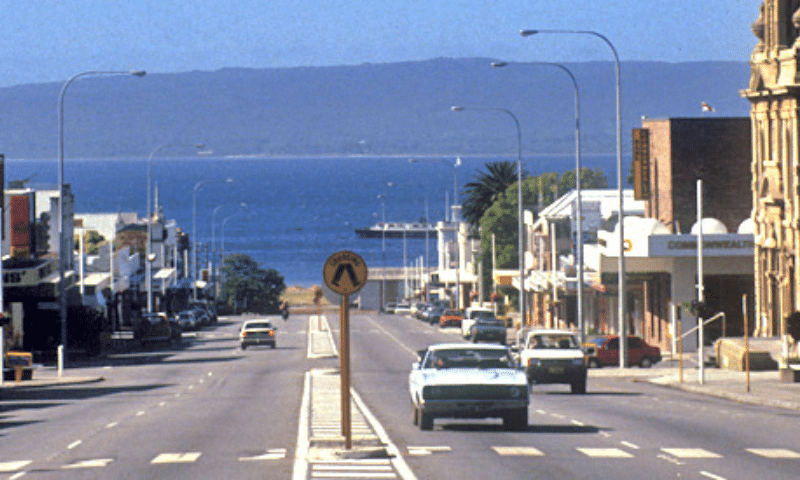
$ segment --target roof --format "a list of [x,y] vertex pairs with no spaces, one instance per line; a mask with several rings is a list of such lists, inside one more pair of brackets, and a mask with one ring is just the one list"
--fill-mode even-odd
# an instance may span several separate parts
[[489,344],[482,343],[478,344],[468,343],[441,343],[439,344],[434,344],[429,346],[428,349],[432,350],[449,349],[475,350],[476,348],[485,349],[508,350],[505,345]]
[[[619,189],[581,189],[581,198],[584,208],[591,203],[599,203],[600,210],[602,217],[607,219],[619,211]],[[557,219],[570,218],[574,216],[572,210],[577,198],[577,192],[572,190],[554,201],[539,212],[539,217],[550,219]],[[632,189],[625,189],[623,191],[625,215],[644,215],[645,201],[634,199],[634,193]]]

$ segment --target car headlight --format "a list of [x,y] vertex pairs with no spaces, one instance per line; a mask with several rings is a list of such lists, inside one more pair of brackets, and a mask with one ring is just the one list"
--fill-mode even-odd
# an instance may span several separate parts
[[540,366],[541,362],[541,360],[533,358],[529,358],[528,361],[528,366],[531,367],[536,367]]
[[576,366],[580,366],[584,364],[584,360],[582,359],[573,359],[572,362],[572,364]]

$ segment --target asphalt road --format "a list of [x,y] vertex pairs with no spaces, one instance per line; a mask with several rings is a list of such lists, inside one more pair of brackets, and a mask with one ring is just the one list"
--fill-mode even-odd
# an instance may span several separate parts
[[[278,348],[238,348],[236,333],[243,318],[227,319],[188,338],[180,348],[156,347],[149,351],[120,355],[78,366],[83,375],[102,375],[106,380],[97,384],[30,389],[2,389],[0,399],[0,478],[167,478],[294,479],[299,420],[302,410],[304,374],[312,369],[339,367],[337,358],[306,359],[307,320],[295,314],[288,322],[278,321]],[[795,479],[800,461],[797,412],[736,403],[617,378],[590,376],[587,395],[571,395],[567,385],[533,387],[527,432],[504,432],[500,420],[436,420],[434,431],[422,431],[412,425],[406,378],[417,350],[440,341],[461,341],[457,329],[439,329],[403,316],[353,313],[351,317],[351,353],[352,385],[393,442],[417,479],[545,479],[638,478]],[[357,478],[404,478],[402,472],[391,471]],[[335,471],[323,473],[311,468],[306,479],[334,478]],[[355,473],[345,473],[337,478],[356,478]],[[329,320],[338,335],[336,317]]]

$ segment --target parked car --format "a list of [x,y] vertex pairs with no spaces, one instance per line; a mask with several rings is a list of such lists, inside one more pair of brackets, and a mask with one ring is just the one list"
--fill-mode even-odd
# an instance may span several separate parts
[[190,301],[190,308],[195,309],[200,309],[207,315],[209,323],[216,323],[218,320],[216,309],[212,303],[206,301],[200,300],[195,301]]
[[180,341],[181,337],[181,329],[177,321],[168,317],[166,313],[162,312],[153,312],[142,314],[135,330],[135,338],[144,346],[151,343]]
[[[615,335],[605,335],[592,338],[588,341],[596,346],[594,354],[587,359],[588,365],[590,367],[596,368],[604,366],[619,366],[619,337]],[[628,336],[627,355],[627,364],[631,366],[636,364],[642,368],[648,368],[662,360],[661,352],[659,348],[648,344],[640,337],[636,336]]]
[[478,318],[494,318],[495,316],[493,309],[482,307],[468,307],[465,312],[461,325],[461,331],[464,338],[469,338],[471,335],[471,328],[472,326]]
[[441,313],[439,320],[439,326],[442,328],[450,326],[460,327],[463,317],[459,310],[451,309],[446,309]]
[[195,330],[199,327],[199,322],[195,310],[185,310],[178,313],[177,317],[177,321],[180,326],[182,330],[186,331]]
[[505,321],[490,317],[480,317],[476,319],[471,327],[469,337],[473,343],[480,341],[485,341],[498,342],[504,346],[507,341],[507,330]]
[[426,319],[430,325],[438,325],[440,318],[442,314],[445,310],[444,308],[439,306],[435,306],[426,314]]
[[397,304],[394,302],[388,302],[384,305],[383,310],[383,312],[386,313],[390,314],[394,314],[396,309]]
[[410,314],[411,312],[411,305],[408,303],[398,303],[395,308],[394,313],[397,314]]
[[267,345],[274,349],[276,346],[276,333],[277,329],[269,319],[258,319],[256,320],[249,320],[244,322],[241,328],[239,336],[241,349],[244,350],[249,346],[254,346]]
[[573,394],[582,394],[586,393],[587,377],[587,371],[584,350],[576,338],[575,334],[569,330],[545,329],[533,329],[524,336],[520,348],[520,363],[525,369],[529,384],[569,384]]
[[409,391],[411,398],[414,424],[425,430],[432,430],[435,418],[502,418],[504,427],[510,430],[526,430],[528,426],[529,393],[525,376],[516,366],[507,347],[496,345],[475,345],[459,343],[432,345],[418,353],[418,360],[413,363],[409,377]]
[[211,324],[211,319],[207,312],[202,308],[197,307],[190,309],[195,313],[199,327],[205,326]]

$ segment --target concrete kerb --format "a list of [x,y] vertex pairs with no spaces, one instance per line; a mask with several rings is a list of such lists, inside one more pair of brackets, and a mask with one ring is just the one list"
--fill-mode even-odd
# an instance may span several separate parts
[[640,369],[636,368],[622,369],[612,367],[604,369],[590,369],[590,378],[616,377],[634,382],[645,382],[650,384],[734,401],[744,404],[767,406],[800,411],[800,396],[800,384],[781,384],[776,371],[758,371],[750,373],[750,391],[747,393],[746,374],[742,372],[711,368],[705,370],[703,384],[699,382],[697,367],[684,368],[682,383],[677,368]]

